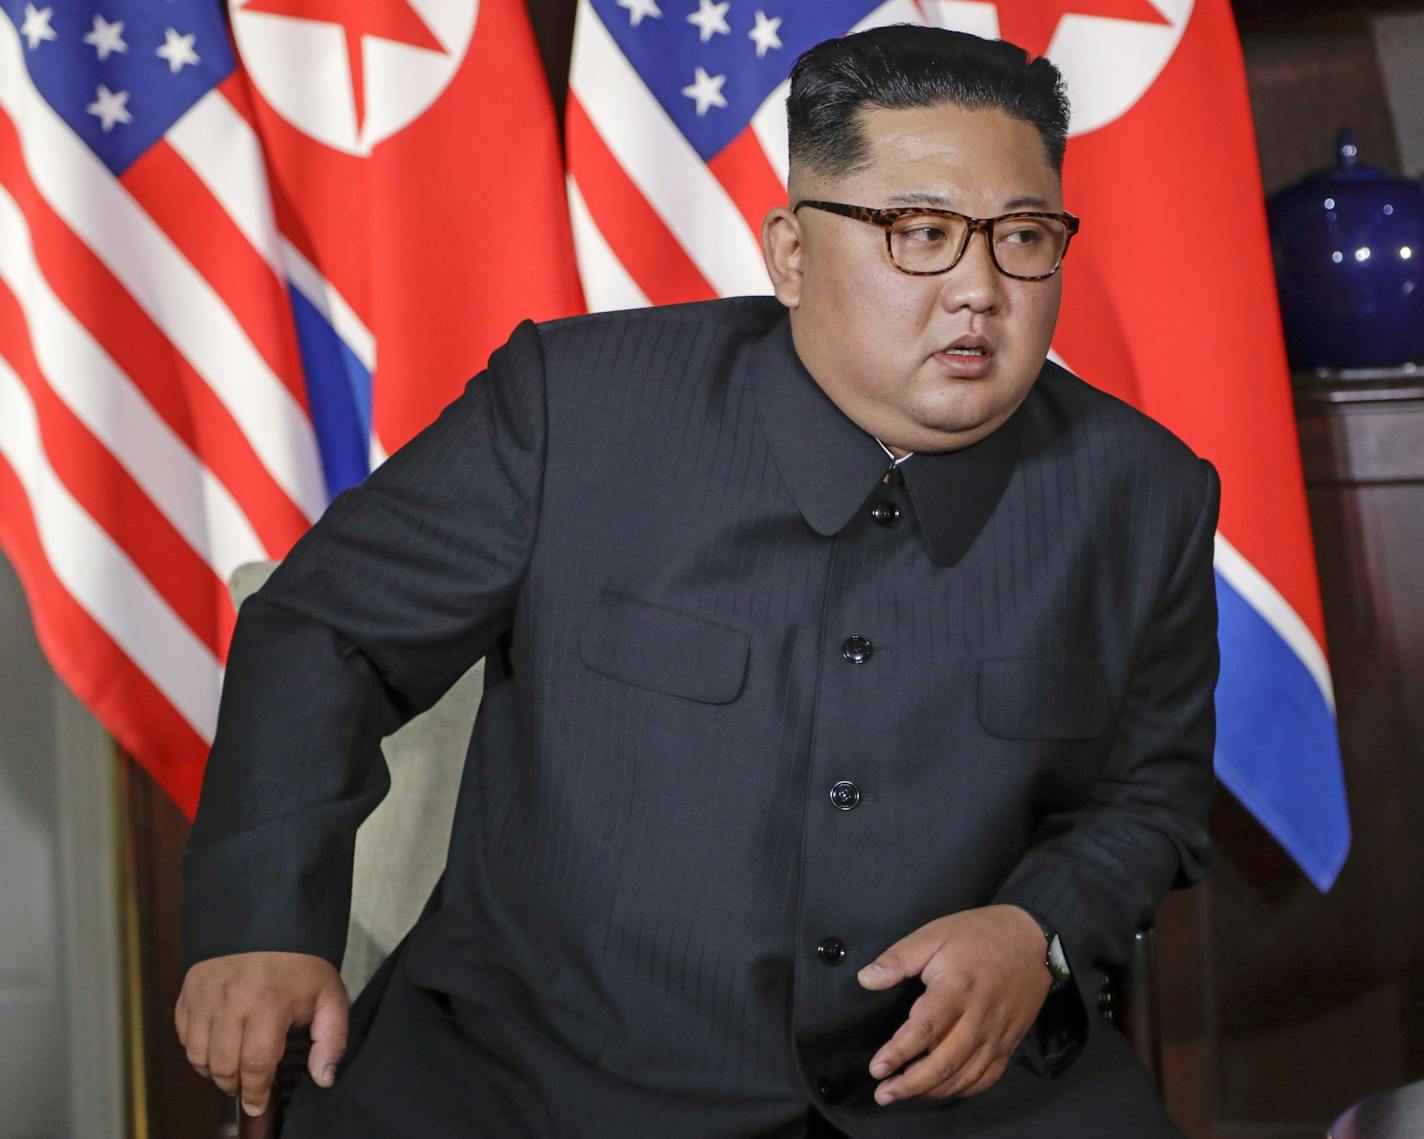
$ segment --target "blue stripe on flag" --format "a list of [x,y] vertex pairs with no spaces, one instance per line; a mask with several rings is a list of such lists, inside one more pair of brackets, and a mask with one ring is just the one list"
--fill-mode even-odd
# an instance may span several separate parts
[[1217,585],[1222,672],[1216,692],[1218,726],[1215,761],[1218,777],[1270,832],[1322,893],[1331,887],[1344,862],[1352,841],[1336,722],[1330,706],[1304,663],[1268,622],[1218,572]]
[[362,480],[369,473],[371,424],[371,375],[319,311],[296,288],[289,288],[314,428],[317,437],[328,494],[332,497]]

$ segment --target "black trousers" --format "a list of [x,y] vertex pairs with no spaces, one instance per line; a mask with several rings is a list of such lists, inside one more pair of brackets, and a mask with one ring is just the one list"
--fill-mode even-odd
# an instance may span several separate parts
[[812,1108],[808,1112],[808,1129],[806,1133],[807,1139],[850,1139],[846,1134],[838,1129]]
[[[293,1139],[411,1139],[418,1136],[494,1139],[530,1139],[529,1119],[538,1119],[545,1127],[538,1133],[557,1137],[561,1126],[529,1098],[533,1090],[494,1054],[482,1057],[484,1064],[467,1065],[474,1044],[460,1035],[460,1049],[448,1056],[436,1045],[456,1032],[447,999],[409,983],[401,969],[403,945],[387,960],[352,1007],[348,1053],[333,1089],[318,1089],[304,1072],[293,1092],[282,1132]],[[784,1115],[774,1131],[775,1139],[850,1139],[809,1105],[801,1117]],[[606,1122],[589,1118],[584,1129],[588,1135],[683,1134],[681,1128],[651,1130],[639,1124],[630,1132],[604,1126]],[[727,1131],[698,1127],[699,1134],[730,1135]],[[754,1133],[772,1139],[772,1131],[758,1129]],[[494,1017],[488,1028],[503,1022]]]

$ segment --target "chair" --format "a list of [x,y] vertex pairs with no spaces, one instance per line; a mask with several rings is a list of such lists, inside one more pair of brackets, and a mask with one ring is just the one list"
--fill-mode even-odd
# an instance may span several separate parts
[[[479,662],[457,681],[438,703],[382,742],[391,777],[390,791],[360,829],[356,839],[351,916],[341,974],[349,993],[358,993],[417,918],[443,870],[464,756],[483,686],[483,664]],[[237,567],[228,586],[236,607],[260,587],[275,568],[276,562],[259,562]],[[390,859],[390,851],[401,851],[400,859]]]
[[1110,971],[1099,995],[1099,1012],[1122,1031],[1140,1061],[1150,1074],[1159,1097],[1164,1095],[1161,1025],[1161,997],[1158,979],[1157,941],[1154,928],[1147,927],[1136,932],[1128,961],[1125,965]]
[[1415,1139],[1424,1134],[1424,1080],[1399,1088],[1374,1095],[1355,1105],[1334,1121],[1326,1139]]

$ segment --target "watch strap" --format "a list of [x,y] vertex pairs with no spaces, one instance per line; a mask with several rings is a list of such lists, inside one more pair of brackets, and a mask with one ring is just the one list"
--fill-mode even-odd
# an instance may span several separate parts
[[1037,913],[1031,909],[1021,906],[1039,927],[1045,938],[1045,951],[1044,964],[1051,977],[1050,992],[1056,992],[1067,986],[1072,976],[1058,933]]

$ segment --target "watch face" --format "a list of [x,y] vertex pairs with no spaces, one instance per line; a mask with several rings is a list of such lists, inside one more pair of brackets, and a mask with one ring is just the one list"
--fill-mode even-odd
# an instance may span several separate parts
[[1065,986],[1071,978],[1071,973],[1062,946],[1059,936],[1055,933],[1050,938],[1047,945],[1045,963],[1052,977],[1051,990],[1055,991]]

